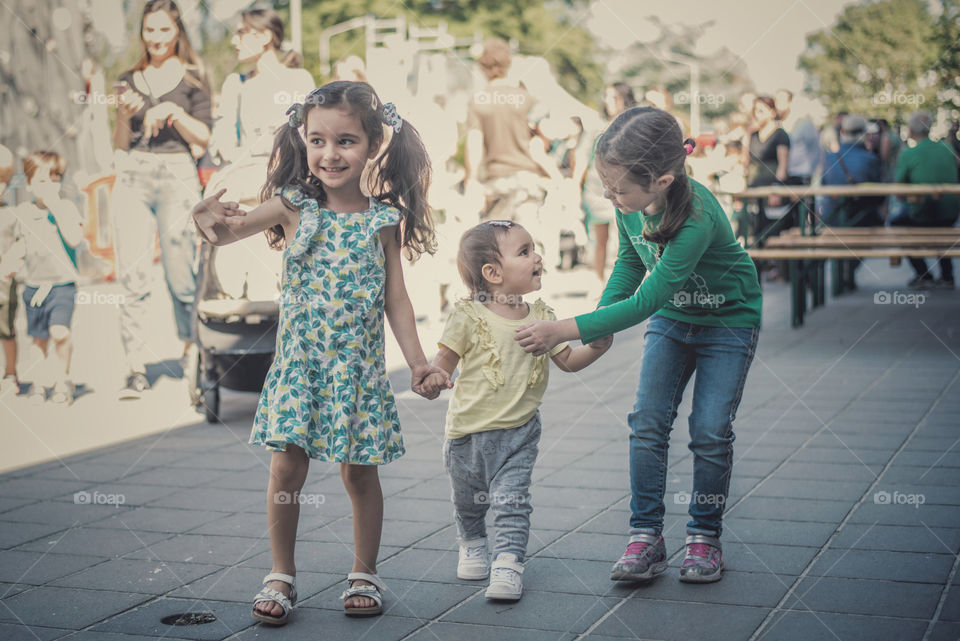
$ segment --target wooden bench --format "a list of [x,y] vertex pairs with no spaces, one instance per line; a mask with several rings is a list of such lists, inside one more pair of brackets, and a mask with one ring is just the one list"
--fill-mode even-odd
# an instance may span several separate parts
[[[807,288],[811,290],[813,308],[825,304],[825,285],[824,262],[829,259],[841,261],[857,261],[869,258],[884,258],[900,260],[905,257],[938,258],[960,258],[960,244],[956,243],[948,247],[925,247],[903,246],[873,247],[827,246],[795,246],[752,248],[747,250],[753,260],[785,260],[789,263],[791,290],[791,323],[794,328],[802,326],[807,307]],[[852,268],[846,283],[842,268],[838,269],[834,277],[834,291],[836,296],[837,284],[845,284],[848,290],[856,286],[852,283]]]

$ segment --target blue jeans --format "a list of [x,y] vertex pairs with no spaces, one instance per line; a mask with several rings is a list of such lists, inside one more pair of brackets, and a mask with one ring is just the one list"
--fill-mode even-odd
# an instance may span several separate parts
[[201,199],[201,189],[194,161],[189,153],[153,153],[134,151],[127,154],[118,163],[118,176],[111,207],[115,224],[119,282],[124,290],[125,301],[120,307],[121,338],[130,371],[144,372],[144,360],[156,361],[156,352],[147,343],[149,328],[147,297],[150,293],[150,278],[156,239],[158,232],[161,256],[167,287],[172,299],[178,337],[186,342],[192,336],[192,317],[196,286],[195,260],[198,240],[192,220],[191,209]]
[[679,493],[672,500],[689,503],[688,534],[704,534],[719,538],[722,527],[722,517],[729,489],[733,454],[733,421],[742,396],[747,374],[756,350],[759,328],[710,327],[680,322],[655,314],[647,323],[641,373],[635,408],[627,417],[630,428],[631,524],[632,532],[643,531],[660,535],[663,525],[669,437],[684,390],[692,375],[696,371],[692,411],[689,417],[690,449],[694,455],[693,494]]

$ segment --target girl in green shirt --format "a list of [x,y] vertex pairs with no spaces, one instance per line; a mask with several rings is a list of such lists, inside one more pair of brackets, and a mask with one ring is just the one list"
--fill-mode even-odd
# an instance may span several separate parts
[[676,120],[663,110],[643,106],[622,113],[597,142],[597,168],[608,198],[616,206],[620,245],[617,261],[596,311],[570,319],[534,322],[518,329],[516,337],[526,351],[538,356],[562,341],[578,339],[588,343],[648,319],[639,386],[634,410],[629,414],[630,440],[631,511],[629,544],[610,574],[613,580],[645,581],[654,578],[668,568],[662,535],[669,435],[686,385],[696,370],[697,374],[689,425],[694,463],[693,493],[679,492],[672,500],[690,505],[685,555],[679,580],[699,583],[720,580],[723,567],[720,541],[722,517],[730,483],[734,437],[732,425],[757,344],[762,302],[755,265],[737,241],[722,208],[709,190],[686,176],[685,159],[696,143],[691,139],[684,140]]

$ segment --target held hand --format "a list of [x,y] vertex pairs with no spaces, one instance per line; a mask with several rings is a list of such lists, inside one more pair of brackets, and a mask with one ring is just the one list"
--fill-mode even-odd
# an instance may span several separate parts
[[449,375],[443,369],[427,364],[411,367],[411,387],[414,392],[430,400],[436,399],[441,390],[449,388],[453,386],[449,379]]
[[47,284],[39,287],[37,291],[32,298],[30,302],[32,307],[37,307],[41,306],[43,302],[46,298],[52,288],[52,284]]
[[563,340],[559,333],[559,322],[542,320],[522,326],[515,331],[515,338],[527,353],[537,356],[544,355]]
[[219,202],[226,190],[225,187],[197,204],[192,211],[193,220],[198,231],[205,240],[212,244],[217,242],[218,238],[215,232],[216,225],[230,225],[232,218],[246,215],[246,212],[239,209],[239,203],[233,202]]

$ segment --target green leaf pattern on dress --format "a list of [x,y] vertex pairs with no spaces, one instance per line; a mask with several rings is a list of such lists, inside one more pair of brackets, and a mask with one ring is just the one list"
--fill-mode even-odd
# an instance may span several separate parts
[[289,443],[302,448],[312,459],[380,466],[405,453],[394,396],[386,372],[384,353],[384,302],[385,268],[379,229],[399,223],[399,210],[371,198],[367,211],[341,214],[323,208],[296,188],[286,186],[277,192],[301,211],[296,236],[285,251],[282,281],[276,355],[265,381],[249,443],[265,445],[269,451],[284,451]]

